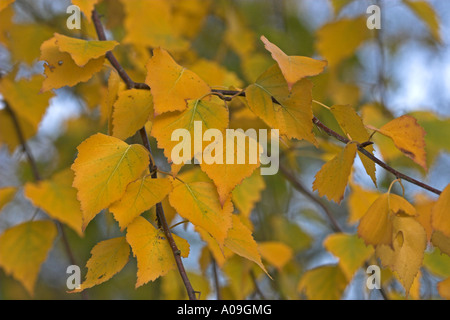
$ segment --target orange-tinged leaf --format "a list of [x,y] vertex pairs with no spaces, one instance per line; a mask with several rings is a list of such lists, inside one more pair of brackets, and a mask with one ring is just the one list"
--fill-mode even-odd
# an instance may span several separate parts
[[33,295],[35,285],[41,265],[46,259],[57,233],[54,223],[50,221],[32,221],[17,225],[6,230],[0,237],[0,265],[4,270],[6,274],[11,275],[22,284],[30,295]]
[[154,104],[155,114],[159,114],[170,111],[182,111],[187,108],[187,104],[186,100],[199,99],[210,91],[209,86],[199,77],[191,71],[177,64],[166,50],[158,48],[153,51],[153,56],[147,64],[147,76],[145,82],[150,86]]
[[[370,37],[370,31],[366,25],[367,16],[360,16],[362,17],[350,18],[345,18],[325,24],[317,32],[317,49],[320,54],[321,55],[328,60],[329,66],[334,68],[344,59],[352,56],[361,44]],[[350,33],[353,36],[349,36]]]
[[44,92],[53,89],[57,89],[66,86],[73,86],[80,82],[86,82],[103,67],[104,58],[103,56],[91,60],[83,67],[78,66],[73,60],[69,53],[61,52],[57,44],[57,39],[54,37],[42,43],[40,60],[44,60],[47,64],[44,64],[44,71],[46,78],[43,83],[41,91]]
[[16,0],[0,0],[0,11],[1,11],[7,7],[9,5],[15,1]]
[[332,159],[323,165],[320,171],[316,174],[313,186],[313,190],[317,190],[321,197],[325,196],[330,200],[340,203],[344,196],[345,191],[351,171],[356,153],[357,147],[355,143],[348,143],[342,150],[341,152]]
[[82,236],[82,214],[79,201],[77,199],[77,191],[72,185],[74,177],[73,173],[70,169],[66,169],[53,176],[50,180],[46,180],[35,183],[27,183],[24,188],[25,196],[36,206],[42,209],[51,217],[69,226],[81,236]]
[[[142,217],[137,217],[128,227],[126,237],[127,241],[132,248],[133,254],[137,259],[138,268],[137,277],[136,288],[150,281],[154,281],[158,277],[166,275],[169,271],[175,268],[175,260],[169,243],[164,233],[161,229],[157,229],[150,223]],[[174,241],[180,251],[180,255],[185,258],[189,255],[189,245],[187,241],[173,234]]]
[[[352,107],[345,105],[335,105],[330,108],[333,115],[337,121],[344,132],[345,133],[350,136],[352,140],[361,143],[369,141],[370,136],[361,118]],[[365,169],[367,173],[371,178],[375,185],[376,186],[375,164],[372,160],[361,154],[358,150],[358,154]],[[373,144],[368,146],[364,149],[373,154],[374,150]]]
[[73,185],[78,191],[77,195],[80,202],[83,214],[83,231],[88,224],[100,211],[121,198],[125,192],[128,184],[138,178],[148,166],[149,162],[148,152],[142,145],[130,145],[116,138],[99,133],[90,137],[78,146],[78,155],[71,169],[76,173]]
[[304,291],[308,299],[315,300],[340,300],[348,282],[340,267],[336,265],[325,265],[307,271],[301,278],[297,288],[300,293]]
[[138,130],[142,128],[153,114],[153,109],[152,96],[150,92],[146,90],[131,89],[123,91],[118,94],[118,98],[113,107],[112,120],[112,134],[113,136],[123,140],[135,134]]
[[[313,116],[311,104],[312,104],[312,83],[307,79],[302,79],[295,84],[290,91],[278,65],[273,65],[257,79],[256,83],[250,85],[246,90],[246,98],[251,110],[272,128],[279,129],[281,135],[285,135],[289,138],[304,139],[316,145],[317,143],[312,132],[313,128],[312,120]],[[272,97],[278,101],[278,104],[272,101]]]
[[[202,154],[204,158],[213,150],[216,157],[218,156],[223,159],[222,163],[209,163],[204,159],[200,165],[201,169],[211,178],[217,187],[218,194],[222,205],[229,197],[234,188],[242,182],[245,178],[249,177],[260,164],[259,158],[263,150],[256,138],[237,130],[232,133],[228,129],[221,146],[217,140],[207,146]],[[229,159],[227,153],[232,143],[234,149],[233,160]],[[239,160],[240,155],[242,154],[244,159]],[[249,161],[252,156],[254,161]]]
[[430,241],[432,237],[433,233],[433,229],[431,223],[431,219],[432,209],[436,201],[428,197],[423,194],[416,194],[415,197],[415,203],[414,203],[417,213],[417,217],[414,218],[423,226],[426,231],[427,235],[427,240]]
[[248,218],[252,210],[255,205],[261,198],[261,194],[262,190],[264,190],[266,186],[263,178],[258,171],[254,171],[252,175],[244,179],[241,184],[237,185],[232,192],[232,201],[235,206],[243,216]]
[[[227,109],[224,105],[209,101],[201,100],[189,100],[187,105],[188,107],[184,112],[172,112],[163,114],[158,116],[153,119],[153,124],[151,134],[157,139],[158,147],[164,149],[164,155],[168,158],[169,162],[173,162],[172,155],[173,149],[177,145],[184,149],[186,147],[190,151],[190,155],[183,154],[183,159],[192,159],[194,152],[200,151],[195,149],[194,142],[203,141],[203,132],[209,129],[216,129],[224,133],[228,125],[229,118],[229,114]],[[171,138],[176,129],[186,129],[189,133],[189,139],[177,137],[180,141]],[[196,121],[201,121],[201,130],[196,130]],[[201,152],[204,148],[202,143]],[[179,153],[175,154],[180,158]]]
[[293,85],[298,81],[304,77],[317,75],[323,71],[327,64],[327,62],[306,57],[302,56],[289,56],[284,53],[281,49],[269,41],[265,36],[261,36],[261,40],[264,44],[266,49],[270,52],[273,58],[278,64],[286,80],[290,91]]
[[88,269],[85,281],[81,284],[81,288],[71,291],[74,292],[79,292],[105,282],[112,278],[116,274],[122,270],[129,260],[130,250],[130,246],[127,242],[125,237],[119,237],[98,242],[91,251],[91,256],[86,265]]
[[0,188],[0,210],[1,212],[2,208],[12,200],[16,192],[17,188],[15,187],[2,187],[4,188]]
[[386,193],[378,197],[372,204],[362,218],[358,227],[358,235],[363,238],[366,244],[379,245],[379,244],[392,245],[392,215],[402,212],[401,213],[411,216],[416,216],[416,209],[406,200],[398,195]]
[[126,36],[123,41],[129,43],[141,46],[154,48],[161,47],[175,51],[187,50],[190,44],[180,36],[180,31],[175,28],[173,11],[169,1],[151,0],[122,0],[126,15],[124,23],[126,32]]
[[446,237],[450,237],[450,185],[449,183],[442,192],[432,210],[432,227],[437,230],[443,233]]
[[251,231],[241,222],[240,218],[236,215],[232,215],[232,227],[228,230],[228,234],[223,245],[235,253],[245,258],[254,262],[270,277],[261,260],[260,254],[258,250],[258,246],[252,235]]
[[258,249],[263,259],[264,259],[270,264],[276,267],[279,271],[292,259],[293,255],[293,250],[287,245],[282,242],[274,241],[266,241],[258,243]]
[[407,115],[402,116],[392,120],[384,125],[379,129],[377,131],[386,136],[392,139],[396,147],[404,154],[422,167],[427,171],[426,159],[425,142],[424,137],[426,133],[423,128],[419,125],[414,117]]
[[117,220],[122,231],[138,216],[145,211],[149,209],[164,199],[172,189],[172,182],[167,178],[152,179],[150,176],[146,176],[128,185],[125,193],[120,200],[113,203],[108,209],[113,213],[115,219]]
[[119,43],[116,41],[110,41],[88,40],[79,39],[66,36],[61,34],[55,33],[54,37],[56,40],[56,44],[61,52],[69,53],[75,63],[80,67],[84,67],[90,60],[98,58],[103,56],[109,51],[113,50]]
[[450,277],[438,283],[437,287],[439,295],[443,298],[447,300],[450,300]]
[[72,4],[78,6],[82,12],[88,20],[89,21],[91,21],[92,11],[95,7],[95,6],[100,0],[72,0]]
[[232,216],[233,206],[229,198],[222,207],[215,185],[211,182],[200,182],[184,183],[174,180],[174,187],[172,191],[169,195],[170,204],[176,209],[180,216],[188,220],[195,225],[201,227],[215,238],[221,248],[228,232],[232,225]]
[[356,271],[363,266],[364,262],[372,256],[374,252],[373,248],[365,245],[363,241],[356,235],[352,235],[341,233],[336,233],[327,237],[324,242],[324,248],[335,256],[339,258],[339,265],[349,281],[352,279]]
[[397,275],[405,290],[407,296],[415,278],[422,264],[425,250],[427,245],[426,233],[423,227],[413,217],[403,217],[395,216],[392,221],[393,229],[393,240],[392,247],[385,245],[377,246],[376,253],[380,258],[383,265],[389,267]]

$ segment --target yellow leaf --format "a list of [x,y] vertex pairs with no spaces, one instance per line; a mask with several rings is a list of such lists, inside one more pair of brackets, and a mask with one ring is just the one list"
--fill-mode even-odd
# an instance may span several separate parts
[[49,180],[42,181],[35,183],[27,183],[24,188],[25,196],[36,206],[42,209],[51,217],[69,226],[81,236],[83,235],[82,230],[82,215],[79,201],[77,199],[77,190],[71,186],[74,178],[73,172],[69,169],[65,169],[54,176]]
[[348,143],[342,150],[341,152],[332,159],[323,165],[320,171],[316,174],[313,186],[313,190],[317,190],[321,197],[325,196],[329,199],[339,203],[342,201],[351,171],[356,153],[357,147],[355,143]]
[[372,204],[380,195],[379,191],[374,191],[365,189],[360,186],[350,182],[351,190],[350,194],[348,198],[349,215],[348,220],[349,223],[353,224],[359,221],[364,215]]
[[364,262],[372,256],[374,252],[373,248],[365,245],[364,242],[355,235],[351,235],[342,233],[336,233],[327,237],[324,242],[324,248],[335,256],[339,258],[339,265],[349,281],[352,279],[356,271],[363,266]]
[[447,300],[450,300],[450,277],[438,283],[437,287],[438,289],[439,295],[443,298]]
[[301,278],[297,288],[300,293],[304,291],[308,299],[315,300],[340,300],[348,282],[342,270],[336,265],[325,265],[307,271]]
[[430,252],[426,252],[424,258],[424,266],[434,275],[441,277],[450,277],[450,257],[447,252],[447,254],[443,254],[439,249],[436,248]]
[[91,256],[86,265],[88,269],[85,281],[81,284],[81,288],[71,291],[71,293],[82,291],[105,282],[112,278],[116,273],[120,272],[127,263],[129,259],[130,251],[130,247],[124,236],[106,240],[97,243],[91,251]]
[[[327,59],[330,67],[335,67],[344,59],[352,56],[362,43],[370,37],[370,31],[366,25],[367,16],[363,16],[355,18],[346,18],[325,24],[317,32],[317,49],[320,54]],[[350,33],[352,36],[348,36]]]
[[98,58],[104,56],[109,51],[113,50],[119,43],[116,41],[109,41],[87,40],[79,39],[66,36],[61,34],[55,33],[53,37],[57,40],[55,42],[61,52],[69,53],[75,63],[80,67],[84,67],[90,60]]
[[233,210],[233,206],[229,197],[222,207],[216,188],[212,182],[200,182],[184,183],[174,180],[174,187],[172,191],[169,195],[170,204],[176,209],[180,216],[188,220],[195,225],[201,227],[209,233],[218,243],[220,247],[222,247],[228,231],[232,225],[231,218]]
[[436,230],[442,232],[446,237],[450,237],[450,185],[449,183],[442,192],[432,210],[432,227]]
[[40,90],[45,79],[40,75],[35,75],[29,80],[23,78],[17,81],[8,76],[0,80],[0,91],[3,97],[14,112],[16,116],[26,121],[28,126],[30,126],[36,130],[45,113],[47,108],[49,105],[49,101],[54,95],[50,92],[40,93]]
[[107,122],[108,126],[108,133],[111,134],[112,130],[112,120],[113,106],[116,100],[119,93],[123,89],[124,85],[120,77],[117,72],[113,69],[110,73],[108,80],[108,88],[104,92],[100,106],[100,115],[101,123]]
[[432,241],[433,246],[438,247],[441,252],[447,254],[450,258],[450,237],[446,237],[442,232],[438,231],[434,231],[431,238],[431,243]]
[[440,30],[440,25],[439,21],[438,16],[433,8],[431,4],[426,1],[412,1],[407,0],[403,1],[426,25],[429,29],[432,36],[439,42],[441,41]]
[[[221,158],[223,163],[208,163],[204,158],[200,165],[201,169],[212,179],[216,186],[221,204],[223,204],[229,197],[234,188],[242,182],[245,178],[249,177],[260,164],[259,158],[263,150],[257,141],[255,136],[254,138],[240,131],[236,131],[232,134],[228,129],[221,146],[217,140],[207,146],[203,153],[203,158],[213,150],[216,157]],[[234,149],[233,160],[229,159],[227,152],[230,150],[230,144]],[[242,154],[243,159],[239,160]],[[254,158],[252,162],[249,158]]]
[[264,190],[266,186],[263,178],[258,171],[254,171],[252,175],[244,179],[241,184],[237,185],[235,189],[232,192],[232,200],[235,206],[239,211],[241,215],[248,218],[252,210],[255,205],[261,198],[261,194],[262,190]]
[[1,11],[6,8],[9,4],[13,3],[16,0],[1,0],[0,3],[0,11]]
[[401,212],[410,216],[416,216],[416,209],[406,200],[398,195],[386,193],[378,197],[372,204],[362,218],[358,227],[358,235],[363,238],[366,244],[379,245],[379,244],[392,245],[392,216]]
[[209,86],[199,77],[191,71],[177,64],[166,50],[158,48],[153,51],[153,56],[147,64],[147,76],[145,82],[150,86],[154,101],[155,114],[159,114],[170,111],[184,111],[187,107],[186,100],[197,99],[210,92]]
[[270,264],[276,267],[279,271],[292,259],[293,255],[293,251],[290,247],[285,244],[281,242],[275,241],[267,241],[258,243],[258,249],[263,259],[264,259]]
[[[331,111],[333,115],[337,121],[344,132],[345,133],[350,136],[352,140],[361,143],[369,141],[370,136],[361,118],[352,107],[345,105],[335,105],[331,107]],[[365,169],[367,173],[371,178],[375,185],[376,186],[375,164],[372,160],[361,154],[358,150],[358,154]],[[364,148],[373,155],[374,149],[373,145],[370,145]]]
[[235,253],[245,258],[254,262],[270,277],[261,260],[260,254],[258,250],[258,246],[253,237],[251,232],[241,221],[237,215],[232,215],[231,219],[232,221],[232,227],[228,230],[228,234],[223,245]]
[[[312,85],[310,81],[306,79],[302,79],[295,84],[290,91],[278,65],[274,65],[261,75],[255,83],[249,86],[246,90],[246,99],[252,111],[267,123],[271,127],[279,130],[281,135],[285,135],[289,138],[304,139],[316,145],[317,143],[312,132],[313,126],[312,120],[313,116],[311,104],[312,102]],[[277,100],[279,104],[273,102],[272,97]]]
[[[8,147],[11,154],[13,153],[17,146],[21,145],[21,142],[17,134],[11,134],[17,132],[16,126],[12,118],[10,113],[4,109],[0,109],[0,142],[5,143]],[[34,136],[37,130],[37,127],[32,126],[28,121],[19,117],[18,122],[23,134],[24,139],[27,140],[33,136]]]
[[149,209],[164,199],[172,189],[172,184],[169,179],[165,178],[153,179],[149,176],[145,177],[133,182],[128,185],[125,193],[120,200],[113,203],[108,209],[113,213],[115,219],[117,220],[122,231],[138,216],[145,211]]
[[135,134],[138,130],[142,128],[153,114],[153,109],[152,96],[150,92],[146,90],[131,89],[123,91],[118,94],[118,98],[113,107],[112,120],[112,128],[113,126],[112,134],[113,136],[123,140]]
[[140,145],[129,145],[119,139],[99,133],[90,137],[78,146],[78,154],[77,158],[73,164],[72,169],[75,173],[75,177],[73,185],[78,191],[78,200],[80,201],[83,214],[83,230],[87,227],[88,223],[95,217],[97,213],[122,197],[129,183],[137,179],[147,167],[149,163],[148,153],[146,149]]
[[[142,217],[138,217],[128,226],[126,236],[127,242],[132,246],[133,254],[137,259],[138,268],[137,277],[136,288],[150,281],[154,281],[158,277],[163,276],[176,267],[174,256],[168,241],[164,233],[161,229],[157,229],[150,223]],[[181,253],[181,256],[185,258],[189,255],[189,245],[187,241],[173,234],[174,241]]]
[[269,41],[265,36],[261,36],[261,40],[264,44],[266,49],[270,52],[274,60],[277,62],[284,77],[287,82],[289,90],[291,90],[294,84],[301,79],[305,77],[317,75],[323,71],[327,64],[327,62],[306,57],[302,56],[289,56],[284,53],[281,49]]
[[17,188],[15,187],[3,187],[1,188],[0,189],[0,210],[1,212],[2,208],[12,200],[16,192]]
[[53,31],[49,26],[41,24],[32,23],[28,24],[15,24],[8,32],[8,36],[7,46],[10,50],[11,56],[13,62],[24,62],[31,66],[39,57],[41,43],[53,36]]
[[201,78],[209,85],[215,87],[224,87],[228,88],[232,86],[239,88],[243,86],[243,83],[234,72],[228,70],[220,64],[214,61],[203,59],[197,59],[195,64],[190,67],[190,70],[196,74]]
[[407,115],[402,116],[392,120],[376,131],[392,139],[396,147],[403,153],[426,170],[427,170],[426,158],[425,143],[424,137],[426,133],[423,128],[419,125],[414,117]]
[[189,43],[180,36],[180,32],[175,27],[173,20],[173,13],[169,1],[151,0],[121,0],[126,13],[125,24],[126,36],[123,43],[129,43],[153,48],[162,47],[170,50],[179,51],[188,49]]
[[431,224],[431,217],[432,209],[436,201],[429,198],[423,194],[416,194],[415,197],[415,203],[414,203],[417,213],[417,217],[414,218],[423,226],[426,231],[427,235],[427,240],[430,241],[432,237],[433,231]]
[[57,233],[55,225],[50,221],[33,221],[20,224],[6,230],[0,237],[0,265],[4,270],[6,274],[11,275],[22,284],[30,295],[33,295],[35,285],[41,265],[46,259]]
[[[203,141],[203,135],[202,131],[209,129],[216,129],[224,133],[228,125],[228,120],[229,116],[227,108],[223,105],[208,101],[200,100],[189,100],[187,109],[182,112],[175,112],[165,113],[154,118],[151,134],[157,139],[158,147],[164,149],[164,155],[168,158],[169,162],[173,162],[172,155],[174,151],[174,147],[178,145],[184,151],[186,147],[191,153],[187,155],[183,154],[183,159],[191,159],[197,152],[204,151],[203,142],[202,145],[201,150],[197,150],[194,145],[195,141]],[[178,137],[181,141],[172,138],[172,134],[178,129],[186,129],[189,133],[188,138]],[[201,121],[201,130],[196,129],[196,121]],[[180,158],[179,153],[175,154]]]
[[195,229],[199,234],[202,240],[205,241],[207,246],[205,248],[209,257],[209,258],[213,257],[218,266],[222,267],[229,257],[230,257],[235,253],[226,247],[220,247],[215,239],[206,231],[203,228],[196,226]]
[[60,51],[57,43],[57,39],[54,37],[42,43],[40,60],[44,60],[47,64],[44,64],[44,72],[47,78],[44,80],[41,91],[44,92],[53,89],[57,89],[66,86],[73,86],[80,82],[86,82],[96,73],[101,70],[104,60],[103,56],[89,61],[84,67],[79,67],[68,53]]
[[78,6],[90,23],[91,21],[92,11],[94,10],[95,6],[99,1],[100,0],[72,0],[72,4]]
[[384,245],[377,246],[376,251],[377,256],[380,257],[382,264],[389,267],[397,275],[405,290],[407,296],[415,278],[422,264],[425,250],[427,245],[426,234],[425,230],[416,220],[411,217],[401,217],[395,216],[392,221],[393,229],[393,241],[392,246]]

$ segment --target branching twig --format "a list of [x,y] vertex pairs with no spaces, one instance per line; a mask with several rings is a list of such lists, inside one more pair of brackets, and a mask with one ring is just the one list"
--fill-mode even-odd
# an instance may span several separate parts
[[[158,223],[158,227],[163,230],[171,248],[178,270],[188,294],[189,300],[196,300],[195,292],[193,289],[188,277],[181,259],[180,251],[175,242],[171,233],[170,228],[165,217],[163,208],[161,203],[156,203],[156,212]],[[128,89],[142,89],[149,90],[150,88],[146,83],[137,83],[133,81],[115,57],[112,52],[108,52],[105,56],[118,73],[121,78],[126,84]],[[99,40],[103,41],[107,40],[104,29],[99,16],[96,10],[92,10],[92,18]],[[151,153],[151,149],[147,134],[145,127],[142,127],[139,131],[144,147]],[[152,172],[152,178],[157,178],[157,166],[151,159],[149,165],[150,172]]]

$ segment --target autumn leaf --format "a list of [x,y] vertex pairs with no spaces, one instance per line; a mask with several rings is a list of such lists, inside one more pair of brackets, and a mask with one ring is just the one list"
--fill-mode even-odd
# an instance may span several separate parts
[[414,205],[418,215],[414,218],[425,228],[427,235],[427,240],[430,241],[432,237],[433,233],[433,229],[431,223],[431,219],[432,209],[436,201],[430,198],[429,198],[423,194],[417,194],[414,198],[415,200]]
[[414,117],[407,115],[405,115],[392,120],[384,125],[379,129],[372,128],[380,133],[392,139],[396,147],[404,154],[422,167],[427,170],[426,158],[425,143],[424,137],[426,133],[423,128],[419,125]]
[[55,32],[54,37],[56,40],[55,42],[61,52],[69,53],[75,63],[80,67],[84,67],[90,60],[99,58],[105,55],[108,51],[112,51],[119,43],[116,41],[109,41],[87,40],[80,39],[69,37]]
[[411,216],[416,216],[416,209],[404,198],[394,194],[384,193],[375,200],[361,219],[358,229],[358,235],[363,238],[366,244],[379,245],[379,244],[392,245],[392,219],[395,214],[402,213]]
[[172,189],[172,182],[167,178],[162,178],[154,179],[150,176],[146,176],[128,185],[124,195],[117,201],[112,204],[109,209],[113,214],[115,219],[117,220],[122,231],[138,216],[145,211],[148,210],[165,198]]
[[173,10],[169,1],[152,0],[121,0],[126,14],[124,24],[126,32],[126,36],[123,43],[133,44],[153,48],[162,47],[169,50],[180,51],[185,50],[189,48],[189,43],[182,38],[179,30],[175,28]]
[[270,264],[276,267],[280,271],[293,257],[293,250],[287,245],[281,242],[275,241],[266,241],[258,243],[258,249],[263,259],[267,261]]
[[9,5],[15,1],[16,0],[4,0],[0,1],[0,11],[1,11],[7,7]]
[[[242,131],[237,130],[232,133],[227,130],[223,141],[216,140],[203,149],[203,160],[199,167],[211,178],[217,187],[220,201],[222,205],[230,196],[235,187],[240,184],[243,180],[251,175],[260,165],[260,156],[263,151],[262,146],[258,143],[256,134],[253,138]],[[214,160],[214,157],[220,158],[222,163],[210,162],[206,163],[208,155],[210,160]]]
[[[304,139],[316,145],[317,143],[312,132],[313,126],[312,121],[313,117],[311,104],[312,102],[312,85],[310,81],[306,79],[302,79],[295,84],[290,91],[278,65],[274,65],[261,75],[255,83],[247,87],[246,92],[246,99],[252,111],[271,127],[279,130],[281,135],[285,135],[289,138]],[[275,103],[271,98],[275,98],[278,103]]]
[[335,256],[339,258],[339,265],[349,281],[352,279],[356,271],[363,266],[364,262],[372,256],[374,252],[373,248],[365,245],[363,241],[359,239],[357,235],[353,235],[341,233],[336,233],[327,237],[324,242],[324,248]]
[[2,187],[4,188],[0,188],[0,211],[1,211],[3,207],[9,203],[13,198],[17,190],[17,188],[15,187]]
[[377,256],[380,257],[382,264],[389,267],[397,276],[405,289],[407,297],[415,277],[422,265],[425,250],[427,243],[425,230],[416,220],[410,217],[397,217],[393,218],[392,224],[393,238],[392,248],[387,245],[377,246],[376,251]]
[[351,171],[356,153],[357,147],[355,143],[348,143],[342,150],[342,151],[331,160],[324,164],[321,169],[316,175],[313,185],[313,190],[317,190],[321,197],[325,196],[329,199],[339,203],[342,201]]
[[232,192],[232,200],[234,205],[244,217],[249,217],[251,212],[255,205],[261,198],[261,194],[262,190],[264,190],[266,186],[263,178],[259,172],[255,170],[252,175],[244,179],[241,184],[237,185]]
[[439,295],[443,298],[447,300],[450,300],[450,277],[446,279],[440,282],[439,282],[437,286]]
[[73,5],[75,5],[79,7],[81,11],[90,22],[91,20],[91,14],[94,9],[96,4],[102,0],[71,0]]
[[123,140],[135,134],[140,129],[143,127],[153,114],[153,106],[151,93],[145,90],[132,89],[119,92],[117,100],[114,104],[112,116],[112,136]]
[[118,94],[123,90],[124,85],[118,73],[114,70],[112,70],[109,75],[108,82],[108,86],[103,95],[102,100],[100,104],[100,113],[101,123],[108,123],[108,134],[112,134],[112,122],[113,106],[117,99]]
[[432,210],[431,216],[433,229],[442,232],[445,236],[450,237],[450,210],[449,212],[450,204],[450,184],[448,184],[439,197]]
[[73,172],[69,169],[66,169],[54,175],[51,179],[37,182],[38,183],[27,183],[24,188],[25,196],[36,206],[42,209],[51,217],[69,226],[81,236],[83,235],[82,230],[82,214],[79,201],[77,199],[77,190],[72,187],[74,176]]
[[[345,18],[325,24],[317,31],[317,42],[316,46],[319,53],[328,60],[329,66],[334,68],[344,59],[352,56],[362,43],[370,37],[370,31],[366,26],[367,17],[365,15],[360,17],[352,18]],[[348,36],[350,33],[352,36]]]
[[199,77],[191,71],[177,64],[166,50],[159,48],[153,50],[153,56],[147,64],[147,74],[145,82],[150,86],[153,97],[154,107],[156,115],[170,111],[184,111],[187,107],[186,100],[198,99],[210,92],[209,86]]
[[184,183],[174,180],[173,183],[174,187],[172,191],[169,195],[170,204],[176,209],[180,216],[188,220],[195,225],[201,227],[209,233],[218,243],[222,247],[228,232],[232,225],[232,216],[233,206],[229,197],[222,207],[216,187],[212,182],[200,182]]
[[374,201],[381,195],[379,191],[365,189],[361,186],[354,183],[350,182],[351,192],[348,198],[348,203],[349,213],[348,222],[353,224],[359,221],[365,214]]
[[228,231],[227,237],[224,242],[225,247],[226,247],[235,253],[249,260],[254,262],[271,278],[269,274],[265,268],[261,260],[261,256],[259,251],[258,246],[252,235],[250,230],[241,222],[240,218],[236,215],[232,215],[231,219],[232,221],[232,227]]
[[32,221],[19,224],[6,230],[0,237],[0,265],[4,270],[6,274],[11,275],[23,285],[32,297],[34,293],[34,289],[41,265],[46,259],[57,233],[56,227],[52,221]]
[[[202,141],[203,141],[202,133],[208,129],[215,129],[224,133],[228,125],[229,115],[227,108],[223,105],[211,101],[199,100],[189,100],[187,104],[187,109],[182,112],[171,112],[165,113],[154,118],[151,134],[157,139],[158,147],[164,149],[164,154],[168,159],[169,163],[173,161],[172,156],[172,152],[179,158],[187,161],[192,159],[195,154],[201,155],[204,149]],[[172,137],[176,129],[183,129],[189,132],[188,138],[180,137]],[[190,154],[180,156],[180,150],[185,150],[186,147]],[[196,123],[201,125],[196,130]],[[177,150],[173,148],[178,145]],[[197,148],[195,143],[198,143]]]
[[42,43],[40,60],[44,60],[46,62],[44,65],[44,71],[46,78],[43,82],[41,91],[45,92],[52,89],[57,89],[66,86],[73,86],[80,82],[86,82],[96,73],[102,69],[104,61],[104,56],[90,60],[87,64],[82,67],[78,66],[73,60],[69,53],[63,52],[60,51],[58,46],[56,37],[54,37]]
[[128,261],[130,253],[130,247],[124,236],[106,240],[97,243],[91,251],[91,256],[86,265],[88,269],[85,281],[81,284],[81,288],[71,291],[71,293],[81,292],[82,291],[110,280],[114,275],[121,271]]
[[[167,274],[171,270],[175,268],[175,260],[171,248],[165,235],[161,229],[157,229],[150,223],[142,217],[137,217],[127,228],[126,240],[132,248],[133,254],[137,259],[138,268],[137,277],[136,288]],[[187,241],[173,234],[174,241],[180,251],[180,255],[185,258],[189,255],[189,245]]]
[[[330,109],[333,115],[346,135],[350,136],[351,140],[356,141],[361,144],[370,140],[370,136],[361,118],[352,107],[345,105],[333,105]],[[363,165],[367,173],[371,178],[375,185],[376,186],[375,163],[371,160],[362,154],[358,151],[358,154]],[[369,145],[363,149],[365,149],[373,155],[374,151],[373,145]]]
[[447,254],[450,258],[450,237],[446,237],[442,232],[438,231],[434,231],[431,237],[431,241],[433,245],[434,246],[438,248],[441,252]]
[[338,265],[325,265],[307,271],[301,278],[297,288],[298,292],[305,292],[308,299],[315,300],[340,300],[346,287],[348,282],[345,275]]
[[78,146],[78,155],[71,169],[76,173],[73,185],[78,191],[77,195],[80,202],[83,214],[83,230],[87,227],[88,223],[94,218],[97,213],[122,197],[126,190],[128,184],[138,178],[148,166],[149,162],[147,150],[142,145],[129,145],[119,139],[99,133],[90,137]]
[[287,82],[289,90],[292,90],[293,85],[302,78],[316,75],[322,72],[326,66],[328,62],[301,56],[289,56],[284,53],[281,49],[269,41],[265,36],[261,36],[261,40],[264,44],[266,49],[270,52],[274,60],[277,62],[284,77]]

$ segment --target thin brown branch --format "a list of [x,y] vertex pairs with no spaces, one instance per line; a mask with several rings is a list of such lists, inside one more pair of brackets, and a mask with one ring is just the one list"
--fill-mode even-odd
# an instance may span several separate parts
[[[368,145],[367,141],[357,145],[359,151],[375,163],[387,171],[393,174],[397,178],[403,179],[424,189],[439,195],[441,194],[441,191],[396,170],[381,160],[376,157],[371,153],[363,148]],[[347,138],[342,136],[322,123],[318,118],[314,116],[312,120],[315,125],[329,135],[346,144],[351,141]],[[214,89],[211,91],[220,93],[225,96],[232,96],[236,95],[241,96],[245,96],[245,92],[242,91]],[[272,96],[272,102],[279,104],[279,102]]]
[[[189,280],[182,261],[180,252],[174,240],[165,216],[163,208],[161,203],[156,203],[156,212],[158,224],[158,227],[163,230],[171,248],[178,270],[183,282],[190,300],[196,300],[195,292]],[[126,84],[128,89],[140,89],[149,90],[150,88],[146,83],[137,83],[132,80],[111,51],[109,51],[105,56],[118,73],[121,78]],[[98,13],[95,9],[92,12],[92,18],[97,34],[99,40],[103,41],[107,40],[104,29]],[[151,148],[145,127],[144,127],[139,130],[143,146],[152,154]],[[152,178],[157,178],[157,167],[150,156],[149,170],[152,174]]]

